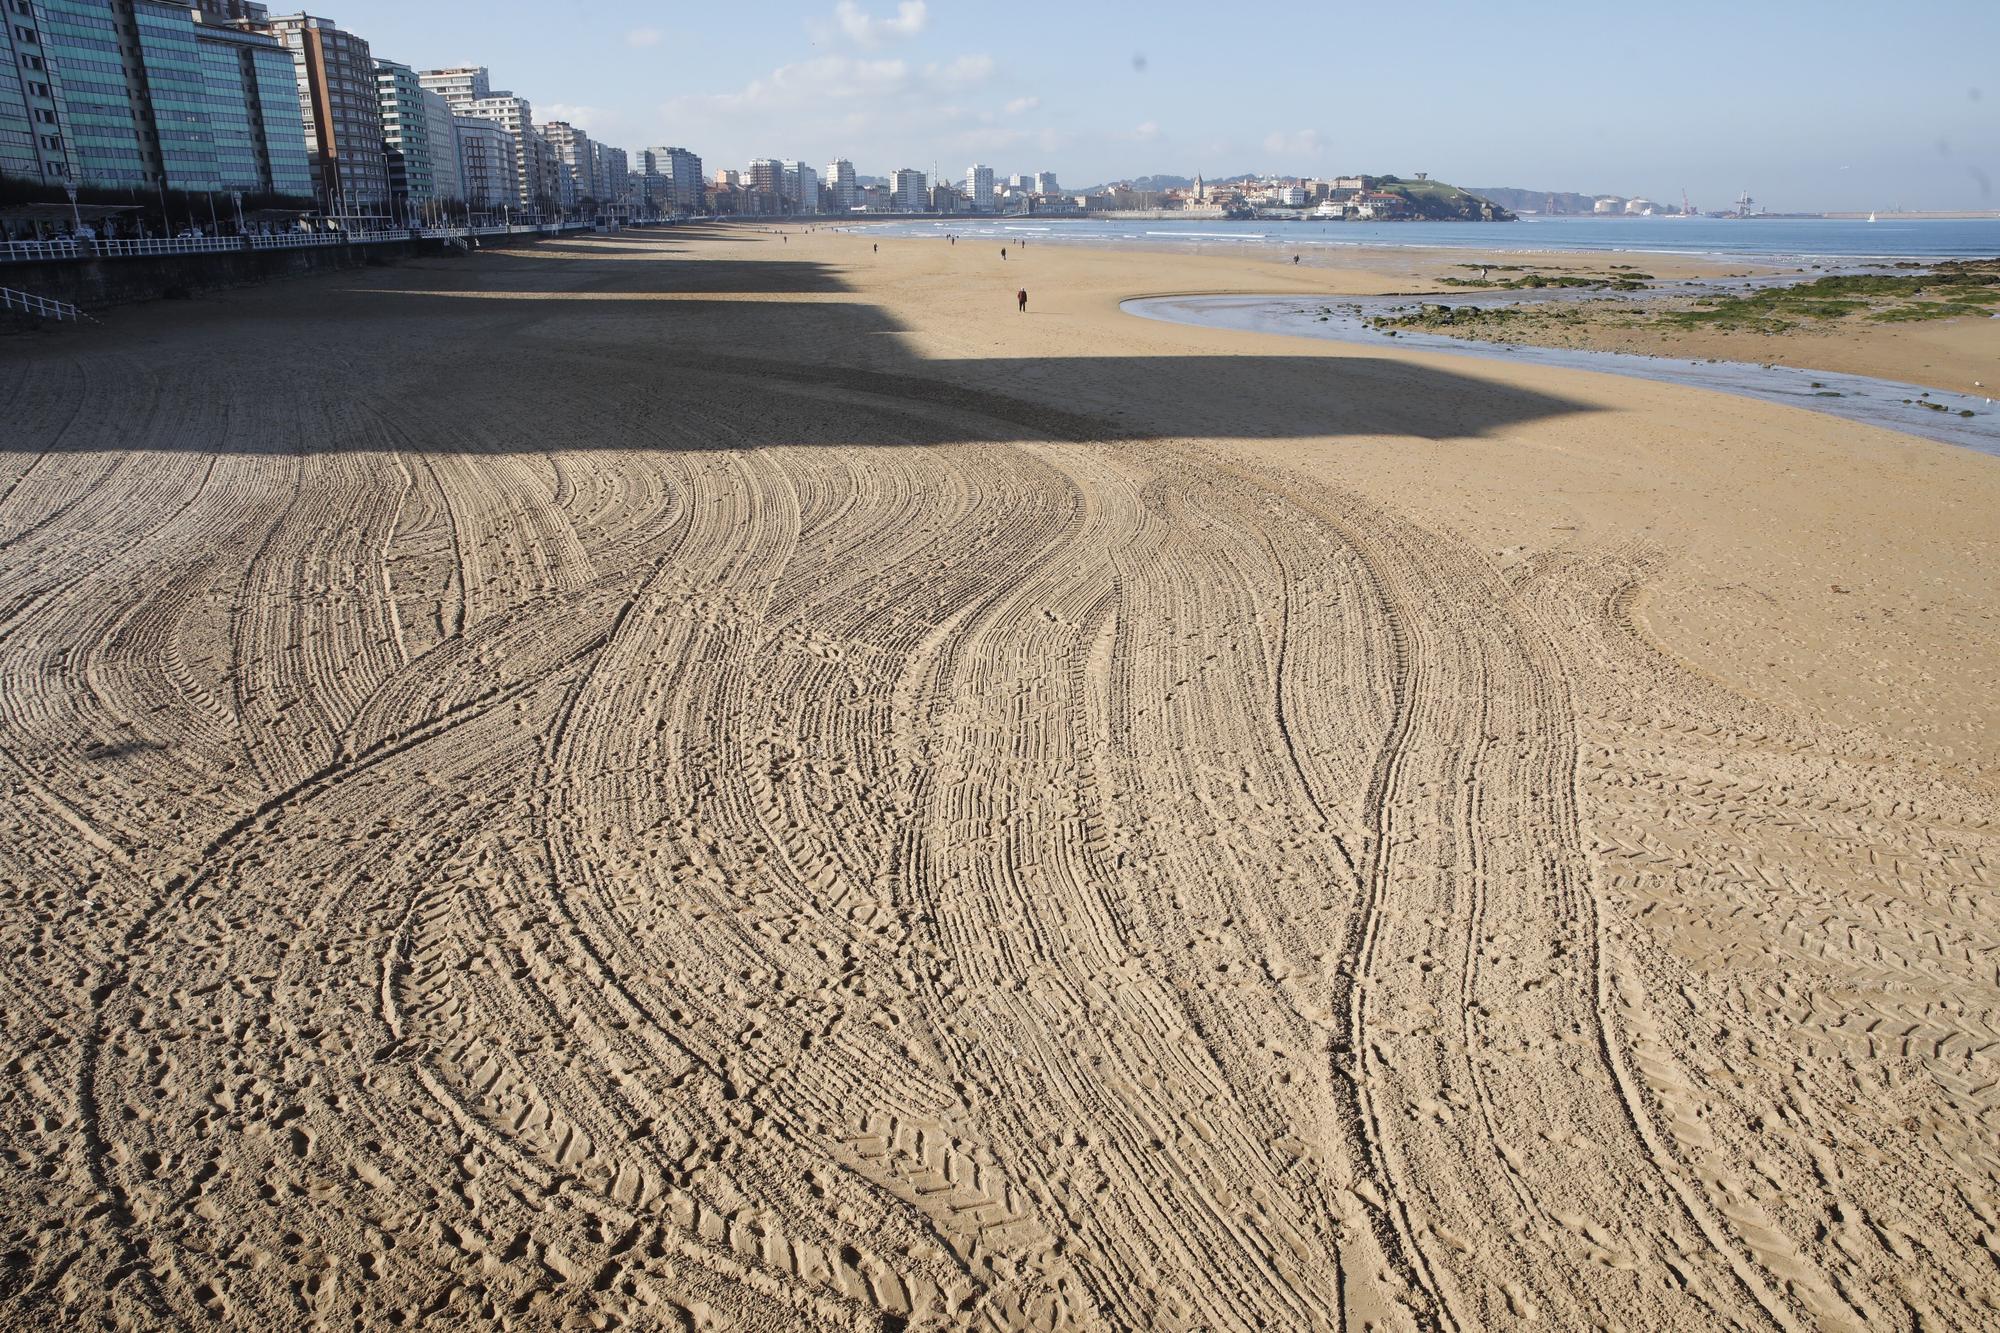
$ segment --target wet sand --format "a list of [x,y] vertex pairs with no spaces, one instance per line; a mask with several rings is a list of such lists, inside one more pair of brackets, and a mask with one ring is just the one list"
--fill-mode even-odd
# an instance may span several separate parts
[[103,327],[0,339],[0,944],[4,944],[0,1323],[11,1327],[929,1329],[1989,1327],[2000,1197],[2000,839],[1995,833],[2000,461],[1821,415],[1659,383],[1141,321],[1118,306],[1144,293],[1396,291],[1403,275],[1196,256],[989,247],[718,230],[572,240],[115,312]]

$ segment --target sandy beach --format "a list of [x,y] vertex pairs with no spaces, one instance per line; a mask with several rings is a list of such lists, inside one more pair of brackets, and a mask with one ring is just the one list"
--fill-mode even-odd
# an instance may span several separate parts
[[1612,376],[1172,325],[1121,314],[1122,298],[1181,292],[1360,294],[1409,290],[1412,260],[1331,268],[1195,255],[694,228],[546,242],[112,312],[101,326],[0,338],[0,1327],[157,1329],[1986,1329],[2000,1321],[2000,460],[1797,409]]

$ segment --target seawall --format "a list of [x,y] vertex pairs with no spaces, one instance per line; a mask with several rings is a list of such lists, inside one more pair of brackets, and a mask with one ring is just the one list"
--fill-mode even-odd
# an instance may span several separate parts
[[[70,302],[87,313],[107,307],[380,264],[426,255],[457,253],[447,242],[431,238],[252,251],[44,260],[0,264],[0,284],[46,298]],[[546,237],[536,234],[478,236],[480,248],[531,244]]]

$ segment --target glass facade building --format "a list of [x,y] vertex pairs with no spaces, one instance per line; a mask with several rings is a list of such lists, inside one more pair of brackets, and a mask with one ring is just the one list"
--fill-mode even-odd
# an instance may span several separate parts
[[[39,57],[53,94],[65,162],[74,180],[88,186],[145,188],[157,185],[161,166],[143,118],[143,74],[128,64],[120,42],[120,20],[130,16],[130,0],[122,6],[118,0],[31,0],[34,28],[40,47]],[[23,16],[10,11],[9,19],[19,39]]]
[[[311,197],[310,165],[292,57],[272,38],[212,21],[223,16],[164,0],[0,0],[0,60],[0,172],[48,183],[68,178],[92,188],[202,192],[229,190]],[[255,19],[255,6],[239,5],[231,20]]]
[[165,185],[171,190],[212,191],[223,187],[217,164],[213,114],[230,114],[226,91],[209,92],[190,9],[156,0],[132,0],[132,23],[143,81],[142,113],[149,121]]
[[220,188],[309,200],[314,196],[312,164],[300,111],[293,59],[276,40],[263,34],[197,23],[195,33],[210,101],[209,114],[215,141]]

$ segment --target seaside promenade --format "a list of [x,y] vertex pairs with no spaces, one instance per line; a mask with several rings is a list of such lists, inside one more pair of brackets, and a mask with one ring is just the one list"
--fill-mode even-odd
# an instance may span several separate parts
[[1825,416],[1661,383],[1166,324],[1119,313],[1132,295],[1399,291],[1465,256],[1312,270],[1250,257],[978,246],[731,226],[563,239],[116,311],[100,326],[0,338],[0,1117],[0,1327],[908,1329],[1959,1328],[1991,1326],[2000,1177],[2000,834],[1996,834],[2000,461]]

